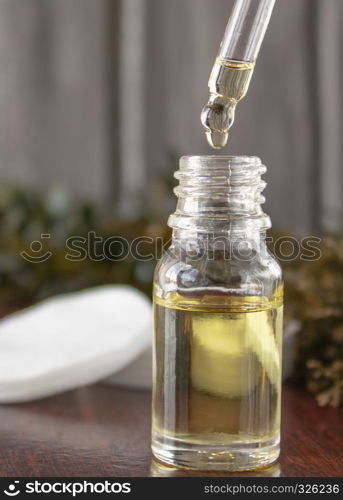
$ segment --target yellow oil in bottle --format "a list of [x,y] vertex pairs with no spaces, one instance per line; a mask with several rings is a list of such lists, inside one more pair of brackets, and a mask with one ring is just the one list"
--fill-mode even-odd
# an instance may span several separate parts
[[246,470],[266,465],[275,461],[279,453],[280,399],[281,367],[282,298],[278,293],[272,301],[260,297],[232,297],[211,294],[191,297],[172,293],[164,300],[155,297],[154,310],[155,332],[154,353],[153,424],[152,449],[157,458],[170,464],[201,469]]
[[256,63],[243,61],[217,59],[210,76],[209,81],[210,99],[203,109],[201,115],[201,120],[206,132],[207,139],[211,147],[215,149],[220,149],[226,145],[229,131],[234,121],[236,105],[246,95],[254,69]]

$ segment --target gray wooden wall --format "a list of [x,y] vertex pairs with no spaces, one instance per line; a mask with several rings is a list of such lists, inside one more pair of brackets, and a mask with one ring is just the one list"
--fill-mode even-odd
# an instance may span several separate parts
[[[207,97],[207,80],[233,1],[228,0],[0,0],[0,182],[20,183],[45,189],[54,184],[66,185],[77,196],[87,197],[99,202],[114,200],[125,215],[139,214],[141,193],[147,192],[152,176],[169,169],[169,154],[211,154],[205,142],[199,119],[200,110]],[[342,85],[343,81],[342,52],[343,1],[339,0],[278,0],[258,62],[248,96],[239,106],[236,121],[226,154],[257,154],[269,168],[266,206],[276,226],[306,231],[342,228]]]
[[110,167],[108,127],[108,96],[107,79],[109,63],[109,55],[107,50],[108,22],[108,2],[100,0],[0,0],[0,182],[21,183],[44,188],[53,184],[66,185],[76,194],[100,200],[107,195],[108,171]]

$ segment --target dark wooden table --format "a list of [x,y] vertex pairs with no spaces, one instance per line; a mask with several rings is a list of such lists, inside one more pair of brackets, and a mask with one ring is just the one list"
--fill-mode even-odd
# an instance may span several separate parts
[[[177,470],[162,466],[152,461],[149,447],[150,435],[150,393],[142,391],[133,391],[98,385],[67,393],[29,404],[0,406],[0,447],[1,451],[0,476],[62,476],[111,477],[140,476],[203,476],[207,474]],[[278,464],[257,473],[246,473],[240,475],[261,476],[343,476],[343,411],[329,408],[319,408],[311,396],[299,389],[285,386],[283,394],[283,418],[282,455]],[[229,476],[223,473],[212,473],[206,475]]]

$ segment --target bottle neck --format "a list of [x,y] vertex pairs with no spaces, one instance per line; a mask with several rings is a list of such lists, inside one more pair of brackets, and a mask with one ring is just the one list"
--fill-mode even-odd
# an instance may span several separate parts
[[262,174],[266,172],[266,168],[257,157],[194,156],[181,158],[179,171],[174,174],[179,181],[179,185],[173,190],[179,199],[175,213],[170,216],[168,223],[173,229],[174,239],[182,241],[192,236],[209,241],[215,237],[229,235],[230,239],[245,238],[258,241],[263,241],[266,230],[271,227],[270,219],[263,211],[261,207],[265,200],[261,193],[267,184],[260,178]]

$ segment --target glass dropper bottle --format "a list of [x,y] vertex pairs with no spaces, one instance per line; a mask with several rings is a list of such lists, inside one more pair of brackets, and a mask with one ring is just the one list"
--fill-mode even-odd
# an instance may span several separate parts
[[236,104],[246,95],[253,72],[258,54],[270,20],[275,0],[236,0],[220,46],[219,52],[214,65],[208,82],[210,97],[201,114],[201,119],[210,146],[216,149],[221,149],[226,145],[229,131],[234,121]]

